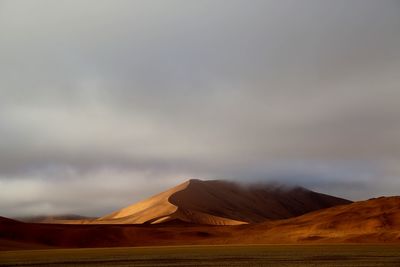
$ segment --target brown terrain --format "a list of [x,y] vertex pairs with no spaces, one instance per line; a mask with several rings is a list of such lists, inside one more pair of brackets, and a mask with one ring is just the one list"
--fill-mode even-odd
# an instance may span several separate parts
[[75,224],[88,223],[96,218],[70,214],[65,214],[67,215],[54,215],[47,216],[45,215],[41,216],[37,216],[25,217],[17,218],[15,219],[22,222],[33,223],[37,223],[58,224]]
[[277,243],[316,242],[352,242],[371,243],[400,242],[400,196],[394,197],[383,197],[357,202],[351,204],[334,207],[310,213],[294,218],[272,222],[268,222],[256,225],[248,226],[247,232],[249,236],[257,235],[257,239],[249,238],[256,242],[266,240],[271,243]]
[[[201,182],[191,181],[146,200],[99,219],[102,224],[54,224],[24,223],[0,217],[0,249],[5,250],[23,249],[91,247],[145,246],[207,244],[257,244],[282,243],[400,243],[400,197],[385,197],[352,203],[346,202],[336,206],[317,209],[317,203],[307,207],[311,212],[294,217],[305,210],[304,205],[313,201],[341,200],[300,188],[285,189],[281,188],[268,189],[264,188],[240,188],[236,185],[219,181]],[[263,206],[276,213],[256,213],[259,209],[258,204],[263,200],[271,204]],[[225,222],[232,222],[226,220],[232,220],[243,223],[240,225],[208,225]],[[238,191],[227,194],[232,190],[249,190],[248,196],[238,196]],[[134,218],[136,223],[142,220],[143,224],[121,224]],[[217,195],[210,189],[220,189],[222,186],[224,194]],[[269,189],[280,201],[274,200],[266,194]],[[236,201],[223,199],[225,193]],[[197,192],[184,190],[192,190],[191,185],[196,185]],[[244,220],[243,214],[249,214],[250,219]],[[196,200],[201,196],[205,202]],[[261,222],[257,221],[263,216],[265,220]],[[113,224],[104,224],[109,219]],[[234,208],[244,208],[235,212]],[[205,218],[197,219],[204,214]],[[115,220],[121,220],[118,225]],[[145,213],[147,208],[150,215]],[[185,213],[180,213],[181,208]],[[211,205],[207,210],[207,204]]]

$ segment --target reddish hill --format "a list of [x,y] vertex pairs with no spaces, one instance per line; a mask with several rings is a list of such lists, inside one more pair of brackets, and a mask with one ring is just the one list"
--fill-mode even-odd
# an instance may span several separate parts
[[306,214],[299,217],[273,222],[269,222],[257,225],[251,226],[247,229],[250,240],[255,241],[253,235],[258,235],[256,240],[281,243],[306,242],[312,241],[327,242],[400,242],[400,197],[382,197],[364,201],[356,202],[352,204],[348,205],[334,207]]
[[171,220],[179,220],[191,223],[217,225],[233,225],[262,222],[266,220],[274,220],[288,218],[301,215],[308,212],[339,205],[352,203],[347,200],[315,192],[299,187],[287,187],[269,184],[262,184],[251,186],[242,186],[232,182],[216,180],[210,181],[191,180],[166,191],[93,221],[92,223],[123,224],[164,223]]
[[18,218],[16,219],[22,222],[35,223],[61,224],[78,224],[87,223],[97,218],[95,218],[82,216],[78,215],[71,214],[68,214],[64,215],[46,215],[40,216],[24,217]]
[[18,223],[18,221],[14,220],[4,217],[1,217],[0,215],[0,224],[7,224]]

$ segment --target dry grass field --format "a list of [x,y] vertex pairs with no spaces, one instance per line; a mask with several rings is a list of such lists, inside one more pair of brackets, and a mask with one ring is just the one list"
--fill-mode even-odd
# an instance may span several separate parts
[[267,245],[189,246],[153,247],[121,248],[72,249],[32,250],[0,252],[0,266],[130,266],[279,266],[361,266],[365,267],[380,266],[391,266],[396,267],[400,266],[400,245],[337,245]]

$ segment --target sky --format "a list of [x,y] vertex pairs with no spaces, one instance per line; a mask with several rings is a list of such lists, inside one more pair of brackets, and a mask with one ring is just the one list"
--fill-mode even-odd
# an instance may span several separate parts
[[205,179],[226,179],[244,182],[264,182],[273,181],[302,186],[321,192],[355,200],[359,200],[384,195],[400,195],[400,2],[387,0],[378,1],[362,0],[278,0],[274,1],[260,0],[154,0],[150,1],[98,0],[38,1],[0,0],[0,216],[22,216],[50,214],[77,214],[93,216],[103,215],[192,178]]

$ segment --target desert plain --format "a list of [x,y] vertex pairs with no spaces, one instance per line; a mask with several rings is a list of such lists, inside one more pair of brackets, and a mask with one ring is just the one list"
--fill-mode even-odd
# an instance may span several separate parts
[[221,266],[400,266],[400,197],[383,197],[355,202],[315,192],[304,188],[267,184],[247,186],[220,180],[201,181],[192,179],[173,188],[99,218],[86,218],[82,216],[61,216],[26,218],[22,221],[0,217],[0,266]]

